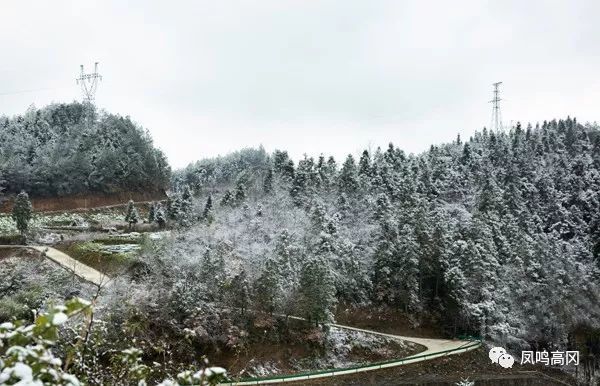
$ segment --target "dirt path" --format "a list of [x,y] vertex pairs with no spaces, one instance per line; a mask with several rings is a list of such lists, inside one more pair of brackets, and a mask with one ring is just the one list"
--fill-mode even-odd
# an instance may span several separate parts
[[[294,375],[287,375],[276,376],[254,380],[226,383],[220,385],[245,385],[274,384],[288,382],[304,381],[314,379],[338,376],[376,370],[404,365],[429,360],[440,357],[462,353],[478,348],[482,344],[477,341],[451,340],[445,339],[423,338],[396,335],[367,330],[339,324],[331,324],[331,326],[343,329],[381,336],[415,343],[424,346],[426,350],[417,354],[396,360],[382,363],[378,363],[346,369],[334,369]],[[291,316],[289,318],[300,320],[304,320],[303,318]]]
[[[121,208],[125,208],[128,206],[128,202],[122,203],[96,206],[82,207],[73,208],[61,210],[33,210],[33,214],[46,215],[68,213],[78,213],[85,212],[98,211],[108,209]],[[140,201],[134,201],[134,205],[148,205],[152,203],[166,203],[167,199],[156,199],[158,200]],[[12,214],[8,211],[0,211],[0,216],[9,216]]]
[[[69,213],[73,212],[75,213],[92,211],[96,211],[108,209],[121,208],[126,208],[128,205],[128,201],[127,203],[123,203],[107,205],[99,206],[84,207],[69,209],[62,210],[34,211],[34,213],[39,214],[54,214]],[[168,200],[164,199],[163,200],[145,201],[135,201],[133,205],[148,205],[152,203],[163,203]]]
[[99,286],[105,287],[111,284],[110,278],[106,275],[74,259],[68,255],[54,248],[46,246],[27,246],[5,245],[1,245],[0,248],[26,248],[35,250],[39,252],[44,256],[60,265],[66,269],[72,272],[77,276],[89,282]]
[[[426,350],[410,357],[419,356],[428,356],[420,360],[431,359],[428,355],[432,355],[441,351],[445,351],[460,348],[473,342],[471,341],[439,339],[429,338],[423,338],[404,336],[382,333],[370,330],[366,330],[338,324],[332,324],[332,326],[344,329],[362,332],[366,332],[375,335],[382,336],[394,339],[398,339],[412,342],[426,347]],[[409,363],[417,362],[416,360]],[[477,348],[475,346],[471,349]]]

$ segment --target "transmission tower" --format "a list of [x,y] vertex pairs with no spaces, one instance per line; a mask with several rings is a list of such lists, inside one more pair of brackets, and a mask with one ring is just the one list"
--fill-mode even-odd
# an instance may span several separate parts
[[81,71],[80,77],[75,80],[81,87],[84,101],[93,104],[95,99],[95,94],[97,90],[99,81],[103,78],[98,72],[98,62],[95,62],[94,68],[94,72],[89,74],[84,74],[84,65],[80,65]]
[[490,128],[494,131],[499,131],[503,130],[502,118],[501,114],[500,105],[500,101],[502,100],[499,95],[499,87],[503,82],[497,82],[493,84],[494,88],[493,95],[493,99],[488,103],[493,103],[493,108],[492,113],[491,124]]

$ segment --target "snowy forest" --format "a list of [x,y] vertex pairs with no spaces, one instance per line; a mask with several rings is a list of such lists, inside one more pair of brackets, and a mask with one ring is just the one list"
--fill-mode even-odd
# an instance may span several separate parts
[[[349,366],[389,358],[373,357],[371,348],[384,343],[342,334],[326,323],[362,310],[375,315],[397,312],[413,334],[424,326],[444,338],[471,336],[511,350],[580,350],[586,371],[598,365],[600,320],[600,127],[569,118],[524,128],[519,124],[507,131],[479,131],[470,138],[434,146],[419,155],[407,154],[394,144],[340,160],[323,155],[315,159],[307,156],[296,162],[285,151],[248,148],[220,157],[200,160],[173,172],[148,137],[128,119],[99,113],[87,129],[77,104],[32,110],[22,118],[4,119],[3,139],[12,134],[14,143],[2,142],[3,173],[9,192],[21,189],[45,195],[113,189],[152,189],[170,185],[168,200],[151,204],[130,202],[124,213],[109,208],[97,213],[39,214],[28,230],[19,228],[30,243],[52,245],[110,276],[110,285],[97,287],[19,248],[15,256],[1,255],[0,276],[10,279],[0,282],[0,339],[11,339],[15,327],[28,339],[29,328],[13,319],[42,323],[58,315],[62,326],[68,316],[85,315],[83,328],[73,324],[52,333],[53,355],[66,361],[54,370],[74,375],[85,385],[157,383],[161,380],[207,374],[207,364],[225,367],[231,379]],[[47,241],[78,216],[77,224],[111,220],[107,229],[82,226]],[[370,354],[367,359],[340,359],[348,340]],[[53,168],[32,141],[44,147],[66,166]],[[46,129],[46,141],[30,130],[22,139],[17,133],[29,126],[24,122],[39,122],[33,127]],[[100,252],[121,243],[137,248],[133,254]],[[19,195],[28,218],[33,217],[24,192]],[[64,128],[74,142],[55,140]],[[88,168],[85,175],[66,172],[67,164],[76,169]],[[413,346],[401,346],[396,357],[412,353]],[[50,307],[55,299],[66,301],[66,308]],[[277,356],[295,359],[292,364],[271,360]],[[72,149],[64,159],[58,156],[60,148]],[[51,310],[35,319],[31,310]],[[487,352],[482,348],[474,358],[487,359]],[[109,159],[113,168],[96,169]]]
[[24,190],[34,197],[51,197],[90,193],[112,193],[126,190],[133,191],[165,189],[170,176],[170,169],[166,158],[160,150],[154,148],[151,137],[128,118],[97,111],[91,105],[74,102],[67,104],[53,104],[40,109],[31,106],[25,114],[12,117],[0,116],[0,179],[6,193],[17,193]]
[[[406,311],[416,325],[426,322],[440,324],[449,336],[468,332],[512,347],[563,348],[575,345],[578,332],[600,327],[599,257],[600,253],[600,131],[597,125],[581,125],[573,118],[524,127],[519,124],[508,132],[491,132],[484,129],[464,142],[460,137],[450,144],[435,145],[420,155],[408,155],[391,143],[387,149],[365,150],[357,160],[351,155],[341,162],[331,157],[304,158],[295,165],[284,150],[269,155],[262,149],[248,149],[223,157],[198,161],[173,175],[175,190],[193,190],[198,198],[191,218],[200,221],[179,240],[175,255],[184,256],[187,275],[192,275],[197,262],[199,273],[218,271],[216,286],[194,287],[178,286],[179,298],[206,293],[206,301],[238,307],[260,308],[271,313],[301,314],[315,321],[331,320],[335,303],[385,305]],[[203,282],[195,278],[181,279],[187,284]],[[229,299],[219,286],[234,292]]]

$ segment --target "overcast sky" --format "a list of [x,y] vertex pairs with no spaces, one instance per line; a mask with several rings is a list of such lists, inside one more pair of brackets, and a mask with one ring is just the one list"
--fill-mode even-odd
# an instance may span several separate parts
[[52,102],[68,102],[82,97],[75,80],[83,63],[90,70],[96,60],[103,78],[97,94],[97,105],[111,112],[127,115],[148,130],[175,168],[194,160],[262,144],[267,150],[286,149],[295,157],[325,153],[341,157],[367,147],[386,146],[390,140],[408,152],[420,152],[433,143],[448,141],[459,133],[466,137],[491,122],[492,82],[503,81],[503,121],[540,121],[572,115],[584,122],[600,120],[600,1],[376,1],[253,0],[249,1],[47,1],[3,0],[0,6],[0,114],[12,115],[24,112],[31,103],[40,107]]

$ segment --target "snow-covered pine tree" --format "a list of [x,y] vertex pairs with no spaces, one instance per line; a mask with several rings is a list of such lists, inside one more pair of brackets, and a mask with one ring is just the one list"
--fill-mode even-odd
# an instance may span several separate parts
[[139,214],[136,207],[135,206],[133,200],[128,201],[128,205],[126,211],[125,220],[129,225],[130,230],[132,228],[131,227],[139,222]]
[[337,214],[342,218],[346,217],[347,216],[351,213],[352,209],[348,197],[345,193],[341,192],[339,195],[336,203],[337,205],[338,210]]
[[320,154],[315,167],[320,182],[320,186],[324,187],[328,187],[331,183],[327,170],[327,167],[325,157],[323,154]]
[[379,228],[376,234],[375,245],[375,249],[373,259],[373,275],[372,279],[374,295],[373,296],[376,301],[391,304],[397,305],[400,299],[399,298],[397,283],[397,261],[398,224],[393,216],[384,216],[379,221]]
[[298,253],[297,248],[294,244],[294,241],[292,236],[287,229],[283,229],[278,235],[276,239],[274,252],[276,257],[275,258],[279,267],[279,271],[284,283],[294,285],[297,279],[299,268],[297,265]]
[[333,321],[333,309],[336,303],[335,292],[335,287],[327,264],[322,258],[315,256],[307,260],[302,267],[300,275],[299,296],[299,309],[302,315],[308,320],[316,325],[320,323],[329,322]]
[[370,176],[371,174],[371,158],[369,153],[368,150],[364,150],[359,161],[358,172],[359,175],[364,176]]
[[295,168],[294,167],[294,162],[289,157],[287,152],[282,152],[275,150],[273,158],[273,166],[275,174],[279,175],[283,181],[291,181],[294,177]]
[[261,273],[253,285],[254,290],[253,292],[255,308],[269,314],[273,314],[276,311],[280,310],[283,301],[282,296],[283,289],[281,285],[281,278],[277,261],[271,257],[268,257],[265,262]]
[[273,183],[274,175],[273,168],[269,168],[267,171],[266,175],[263,182],[263,191],[265,194],[269,194],[273,192]]
[[223,302],[227,300],[224,294],[227,287],[227,274],[225,268],[225,260],[223,255],[223,251],[218,248],[211,248],[211,246],[203,246],[201,261],[199,269],[199,276],[204,284],[205,283],[209,282],[213,284],[207,288],[208,298],[211,301],[218,301]]
[[4,178],[3,173],[4,172],[0,171],[0,204],[3,200],[3,196],[6,189],[6,185],[7,181]]
[[358,173],[355,161],[353,155],[349,154],[346,159],[344,163],[340,172],[339,179],[339,186],[341,191],[346,193],[351,194],[355,193],[358,187]]
[[376,197],[376,202],[375,209],[373,214],[373,218],[380,221],[389,216],[392,215],[392,210],[393,212],[392,206],[388,197],[386,193],[381,193]]
[[213,195],[209,194],[202,213],[202,219],[203,219],[208,223],[212,223],[212,222],[214,218],[213,209],[212,196]]
[[231,280],[229,288],[233,305],[243,316],[249,305],[251,296],[250,287],[247,276],[246,271],[242,270],[239,274],[235,275]]
[[295,172],[290,191],[290,194],[297,206],[302,206],[305,204],[307,193],[307,189],[309,188],[310,180],[310,163],[306,157],[298,163],[298,166]]
[[333,183],[337,177],[338,169],[337,163],[334,157],[333,156],[329,156],[325,167],[324,172],[327,176],[327,180],[331,183]]
[[289,157],[287,151],[274,150],[273,155],[273,168],[274,172],[281,175],[284,174],[284,168],[285,170],[287,163],[288,165]]
[[360,188],[366,191],[370,191],[371,187],[373,175],[373,169],[371,163],[371,156],[368,150],[365,149],[362,154],[359,161],[358,166],[358,181]]
[[468,327],[471,331],[476,330],[478,326],[471,325],[470,310],[470,305],[468,301],[469,289],[469,285],[463,264],[463,260],[468,252],[468,246],[466,242],[462,240],[456,240],[450,247],[447,253],[442,255],[440,262],[443,275],[442,289],[440,292],[444,312],[443,316],[446,321],[451,323],[453,334],[464,331]]
[[182,215],[182,204],[180,196],[178,194],[174,194],[171,196],[169,196],[167,203],[167,214],[168,218],[172,220],[176,220],[180,218]]
[[156,221],[160,228],[164,228],[166,224],[167,218],[164,208],[163,208],[160,206],[159,206],[156,211]]
[[241,177],[237,179],[235,191],[234,200],[237,205],[241,204],[246,198],[247,195],[246,190],[246,183],[244,178]]
[[27,231],[32,215],[32,205],[29,199],[28,195],[25,191],[21,191],[17,196],[14,202],[12,212],[12,218],[15,222],[17,228],[23,237]]
[[421,292],[420,285],[420,270],[419,247],[413,226],[406,223],[400,227],[398,235],[397,252],[395,267],[394,284],[399,292],[399,300],[404,307],[407,313],[414,314],[418,314],[421,310],[422,306],[420,296]]
[[234,201],[234,197],[232,192],[230,190],[226,190],[223,195],[220,201],[220,206],[229,206],[233,205]]
[[180,197],[180,209],[182,213],[186,216],[190,214],[191,209],[193,201],[193,197],[192,192],[190,187],[186,184]]
[[149,205],[148,210],[148,220],[147,218],[148,223],[154,223],[156,220],[156,214],[157,204],[154,202],[153,202]]

